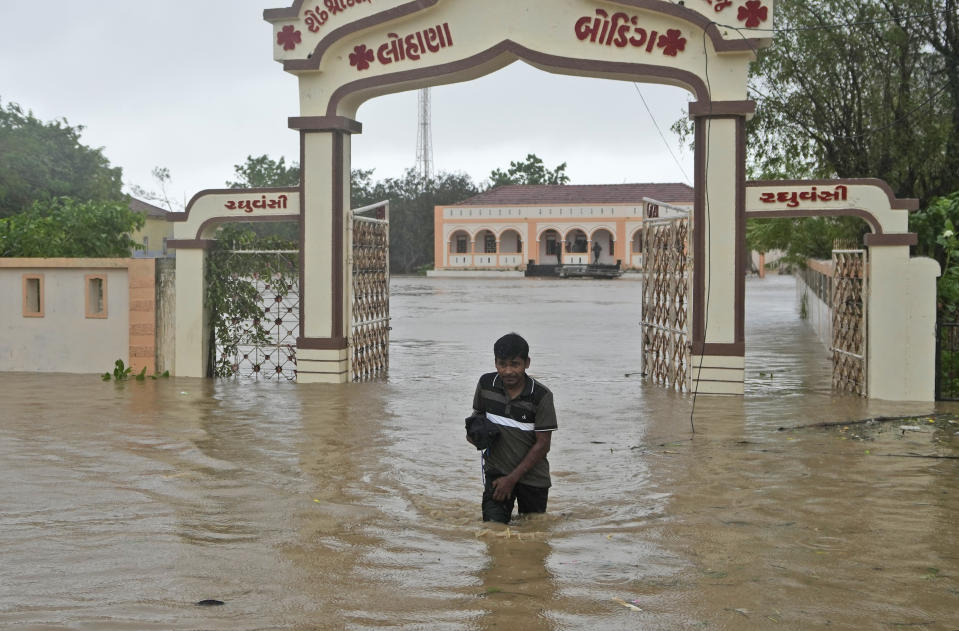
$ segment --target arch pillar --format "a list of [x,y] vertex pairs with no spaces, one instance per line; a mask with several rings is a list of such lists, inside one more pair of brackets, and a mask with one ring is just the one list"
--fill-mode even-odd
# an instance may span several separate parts
[[300,312],[300,334],[297,340],[297,381],[303,383],[346,383],[350,378],[350,363],[349,342],[351,314],[351,272],[348,264],[351,250],[352,225],[349,216],[351,134],[361,132],[362,126],[352,119],[338,116],[290,117],[289,126],[300,131],[301,159],[301,237],[300,260],[301,277]]
[[925,257],[910,258],[910,246],[917,242],[916,234],[882,235],[869,234],[864,238],[869,254],[869,282],[867,336],[867,397],[906,401],[933,401],[935,397],[936,303],[936,280],[940,273],[938,261]]
[[692,231],[693,265],[691,338],[692,390],[700,394],[743,394],[745,365],[745,280],[742,274],[745,252],[745,121],[756,109],[753,101],[698,102],[690,104],[690,115],[695,121],[695,196]]
[[192,242],[181,242],[176,246],[175,321],[174,343],[175,353],[173,374],[177,376],[206,377],[209,369],[209,354],[207,350],[210,344],[209,315],[206,305],[206,249],[207,241],[197,240]]

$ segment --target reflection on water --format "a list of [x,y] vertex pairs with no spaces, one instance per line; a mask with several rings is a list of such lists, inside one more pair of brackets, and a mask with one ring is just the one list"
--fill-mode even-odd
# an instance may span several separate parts
[[[92,376],[5,374],[0,429],[0,627],[11,628],[154,629],[348,628],[523,629],[804,629],[959,628],[959,426],[948,416],[880,424],[801,428],[815,423],[957,411],[956,407],[869,401],[831,394],[828,357],[810,329],[797,319],[792,280],[775,278],[747,283],[747,398],[699,397],[690,435],[691,400],[624,375],[638,371],[639,284],[626,281],[505,281],[398,278],[393,281],[392,371],[388,382],[338,387],[177,379],[111,384]],[[461,436],[476,377],[491,367],[491,342],[508,329],[523,333],[532,343],[532,372],[555,391],[560,424],[550,457],[554,475],[549,513],[503,527],[479,521],[479,457]],[[223,607],[197,608],[202,599],[222,599]]]

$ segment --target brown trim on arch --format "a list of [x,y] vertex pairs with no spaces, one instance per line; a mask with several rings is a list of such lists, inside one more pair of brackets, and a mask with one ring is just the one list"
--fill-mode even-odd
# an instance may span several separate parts
[[[311,54],[305,59],[284,60],[284,70],[289,72],[318,70],[327,50],[336,43],[354,33],[371,28],[415,14],[438,4],[438,0],[415,0],[343,25],[331,31],[319,41]],[[722,35],[717,24],[701,13],[686,8],[681,5],[666,3],[661,0],[614,0],[618,4],[669,16],[690,23],[706,33],[710,40],[716,53],[731,52],[756,52],[762,45],[762,38],[735,38],[727,40]],[[264,20],[271,22],[298,18],[303,0],[296,0],[293,7],[285,9],[268,9],[264,11]]]
[[293,5],[285,8],[274,8],[264,9],[263,14],[264,20],[271,22],[297,18],[304,2],[304,0],[294,0]]
[[340,102],[346,97],[355,93],[380,87],[419,81],[429,78],[455,74],[484,64],[501,56],[511,54],[531,64],[589,73],[617,74],[632,77],[653,77],[671,80],[676,83],[684,85],[702,102],[709,102],[709,92],[705,83],[700,77],[690,72],[676,69],[639,63],[592,60],[557,56],[534,51],[509,40],[505,40],[490,48],[465,59],[435,66],[420,68],[361,79],[345,84],[336,89],[330,98],[327,109],[327,116],[335,116]]
[[305,230],[307,218],[305,211],[305,184],[306,162],[305,153],[306,131],[300,130],[300,194],[299,210],[301,219],[299,228],[300,246],[298,258],[299,272],[299,337],[303,338],[305,334],[305,327],[304,308],[306,292],[306,285],[305,278],[307,274],[307,268],[305,262],[305,249],[303,245],[305,241]]
[[696,118],[705,116],[716,117],[736,117],[750,115],[754,114],[756,110],[756,102],[752,100],[744,100],[740,101],[717,101],[693,102],[689,103],[689,118]]
[[745,116],[739,116],[736,121],[736,169],[735,232],[736,236],[735,255],[737,266],[735,277],[735,332],[734,342],[745,348],[745,272],[748,253],[745,246],[746,240],[746,207],[745,192],[746,170],[746,125]]
[[303,117],[289,117],[288,122],[288,128],[305,131],[340,131],[351,134],[357,134],[362,133],[362,124],[355,120],[342,116],[307,116]]
[[705,336],[705,283],[706,203],[706,150],[705,125],[706,119],[697,117],[694,121],[694,194],[693,227],[693,307],[691,337],[693,348],[703,345]]
[[173,249],[208,249],[213,246],[214,240],[208,239],[201,239],[183,240],[169,239],[167,242],[167,247]]
[[344,240],[344,133],[333,131],[332,187],[332,245],[331,249],[332,265],[332,330],[331,335],[334,339],[346,337],[343,320],[343,308]]
[[197,201],[201,198],[209,195],[222,194],[232,194],[236,195],[247,194],[284,193],[297,193],[301,192],[301,187],[266,187],[264,188],[243,188],[209,189],[201,190],[194,195],[186,206],[185,212],[181,213],[168,213],[168,220],[175,222],[183,222],[188,221],[190,212]]
[[871,213],[862,209],[852,208],[846,209],[833,209],[829,210],[825,209],[821,210],[813,209],[806,210],[802,209],[795,209],[760,211],[747,211],[747,218],[759,218],[761,219],[770,218],[810,217],[825,216],[856,216],[861,218],[869,224],[875,234],[879,235],[883,233],[881,225],[877,218]]
[[919,200],[912,198],[897,198],[889,184],[883,180],[876,178],[841,178],[836,179],[788,180],[760,180],[747,182],[746,187],[777,187],[819,185],[848,185],[874,186],[884,191],[889,199],[891,209],[915,211],[919,209]]
[[[319,131],[300,129],[301,190],[300,203],[301,214],[300,229],[301,246],[299,255],[300,275],[300,320],[297,347],[320,350],[338,350],[346,348],[346,337],[343,326],[343,298],[344,214],[344,136],[346,132],[334,130],[330,131]],[[307,136],[312,133],[332,133],[332,147],[331,198],[332,206],[330,259],[331,263],[331,338],[307,338],[305,329],[306,278],[309,271],[305,261],[305,239],[308,216],[306,212],[306,168],[306,144]]]
[[[346,337],[338,336],[330,338],[307,338],[302,336],[297,338],[296,343],[297,348],[311,350],[344,350],[348,348],[348,341]],[[326,361],[324,360],[307,360],[304,361]],[[335,360],[338,361],[346,361],[344,360]]]
[[[691,341],[694,354],[703,354],[703,348],[706,355],[743,356],[745,347],[745,268],[747,253],[745,246],[746,219],[745,176],[746,142],[745,115],[736,115],[734,159],[736,160],[735,226],[734,269],[734,341],[730,343],[706,343],[706,287],[705,268],[707,263],[706,234],[708,227],[707,214],[706,167],[708,138],[706,136],[709,117],[694,117],[695,139],[694,157],[695,163],[694,185],[695,195],[693,218],[693,299]],[[721,118],[731,118],[724,114]]]
[[[732,343],[706,343],[694,341],[691,346],[691,355],[695,357],[704,356],[744,357],[745,353],[745,345],[744,341],[739,341]],[[736,368],[735,370],[743,371],[743,369]],[[703,369],[713,369],[708,366]]]
[[[208,219],[199,225],[197,232],[198,235],[203,234],[206,228],[210,226],[228,223],[255,223],[266,222],[289,221],[300,221],[300,215],[282,215],[260,216],[241,216],[220,217],[216,217]],[[210,239],[211,242],[216,239]],[[169,246],[170,241],[168,241],[168,248]]]
[[864,245],[868,247],[887,246],[912,246],[918,244],[918,237],[917,233],[903,233],[891,234],[888,233],[884,234],[866,234],[864,237]]

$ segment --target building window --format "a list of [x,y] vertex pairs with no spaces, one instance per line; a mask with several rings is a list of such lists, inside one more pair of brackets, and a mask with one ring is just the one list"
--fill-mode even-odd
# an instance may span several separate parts
[[42,274],[24,274],[22,278],[23,298],[22,311],[23,317],[44,317],[44,280]]
[[485,236],[485,244],[484,251],[489,254],[496,253],[496,239],[494,235],[489,234]]
[[144,236],[143,239],[143,243],[144,251],[148,251],[149,249],[149,236]]
[[167,255],[168,251],[168,247],[167,243],[168,239],[167,237],[163,237],[162,242],[162,253],[163,255]]
[[642,253],[643,241],[643,232],[639,231],[634,237],[633,241],[633,245],[632,249],[633,253],[640,254]]
[[461,235],[456,237],[456,254],[466,254],[468,251],[468,240],[466,236]]
[[85,309],[87,318],[107,318],[107,280],[105,275],[85,275],[86,292]]

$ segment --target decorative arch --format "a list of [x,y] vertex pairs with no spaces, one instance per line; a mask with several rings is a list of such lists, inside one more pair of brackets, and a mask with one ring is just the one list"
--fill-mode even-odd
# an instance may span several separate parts
[[523,236],[520,230],[514,227],[506,227],[497,234],[497,240],[499,244],[499,251],[504,254],[520,254],[523,252],[524,244]]
[[[341,380],[349,373],[348,334],[342,327],[343,318],[330,317],[325,303],[335,294],[342,305],[350,302],[345,266],[350,235],[343,218],[349,209],[350,136],[363,130],[353,117],[364,101],[389,93],[470,80],[519,60],[550,73],[675,85],[689,91],[695,98],[688,109],[695,120],[696,200],[694,226],[701,226],[708,213],[712,230],[695,232],[696,251],[709,253],[708,260],[696,259],[693,285],[704,287],[710,269],[710,287],[736,287],[734,292],[714,292],[710,299],[710,323],[707,331],[702,312],[693,312],[693,354],[730,370],[728,383],[706,378],[697,386],[698,392],[742,393],[743,330],[736,328],[736,315],[743,311],[739,259],[743,253],[745,158],[745,120],[755,109],[746,92],[747,71],[759,48],[769,45],[774,21],[774,0],[687,0],[681,4],[659,0],[581,0],[559,3],[554,0],[329,0],[323,3],[295,0],[289,7],[264,11],[264,17],[273,24],[274,58],[299,79],[300,111],[288,121],[301,138],[301,221],[306,239],[300,253],[305,299],[301,302],[303,337],[297,345],[311,380]],[[569,230],[555,227],[562,238]]]
[[[204,277],[206,253],[218,226],[232,222],[299,221],[302,201],[301,188],[229,189],[214,189],[202,191],[193,197],[182,214],[172,218],[174,235],[167,246],[176,249],[176,267],[177,273],[175,311],[176,316],[174,373],[183,376],[206,377],[209,328],[203,325],[207,318],[204,291]],[[336,308],[337,300],[331,300],[327,305],[328,310]]]
[[546,232],[553,231],[557,233],[561,237],[563,236],[563,232],[560,228],[555,225],[547,225],[538,230],[536,237],[536,240],[540,240],[544,236]]
[[[454,254],[471,254],[473,249],[472,243],[473,244],[475,237],[468,230],[461,228],[450,230],[446,238],[447,248],[447,252]],[[468,245],[466,252],[459,252],[458,249],[454,252],[453,244],[460,234],[466,237]]]
[[605,231],[615,238],[616,230],[615,226],[611,226],[603,224],[592,228],[591,230],[587,231],[586,230],[588,239],[593,240],[596,233],[600,231]]

